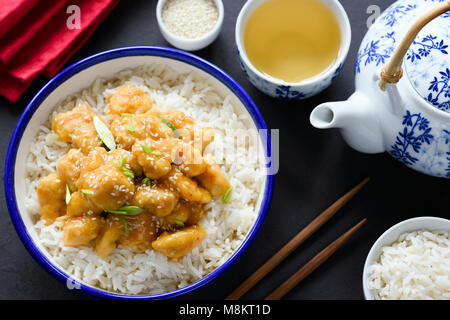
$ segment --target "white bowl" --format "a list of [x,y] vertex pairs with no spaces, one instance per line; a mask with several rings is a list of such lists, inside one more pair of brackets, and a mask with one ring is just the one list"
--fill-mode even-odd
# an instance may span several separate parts
[[206,47],[212,43],[216,39],[220,32],[223,24],[224,16],[224,9],[223,5],[222,0],[212,0],[215,4],[218,11],[218,19],[213,29],[209,32],[201,37],[194,39],[188,39],[177,36],[172,33],[168,30],[164,24],[162,17],[162,11],[164,7],[168,0],[159,0],[157,5],[156,14],[159,28],[164,38],[172,45],[177,48],[187,51],[194,51],[202,49]]
[[401,234],[417,230],[426,230],[433,231],[441,230],[450,231],[450,220],[434,217],[417,217],[400,222],[387,230],[379,237],[372,247],[366,259],[363,271],[363,287],[364,295],[366,300],[378,300],[375,290],[368,288],[368,280],[369,276],[368,271],[369,266],[376,262],[380,256],[382,247],[387,246],[398,240]]
[[349,20],[345,10],[338,0],[319,0],[327,6],[334,14],[338,22],[341,33],[341,43],[337,59],[331,66],[321,73],[315,76],[296,83],[290,83],[270,76],[259,71],[250,61],[246,53],[244,45],[244,30],[248,20],[254,10],[268,0],[248,0],[241,10],[237,20],[235,32],[235,38],[241,67],[250,82],[257,88],[264,93],[275,98],[287,100],[299,100],[311,97],[326,89],[339,74],[345,61],[350,47],[351,39],[351,29]]
[[[257,218],[242,243],[224,263],[205,277],[187,286],[172,291],[154,295],[129,295],[115,293],[96,288],[69,275],[55,260],[41,243],[34,227],[34,220],[26,206],[27,184],[26,176],[27,158],[32,143],[41,125],[47,121],[49,116],[57,104],[64,98],[81,90],[92,83],[99,77],[111,78],[119,71],[153,63],[159,63],[167,65],[181,73],[194,72],[203,78],[222,96],[229,96],[234,107],[238,117],[246,115],[245,125],[257,132],[267,132],[267,127],[259,111],[251,99],[235,81],[221,70],[207,61],[190,54],[175,49],[156,47],[129,47],[115,49],[99,53],[76,63],[62,71],[56,76],[34,97],[21,116],[11,137],[5,161],[4,185],[7,203],[13,224],[19,236],[36,261],[70,289],[76,288],[89,295],[101,298],[128,299],[158,299],[178,297],[194,291],[210,283],[224,273],[241,255],[248,247],[261,227],[269,207],[273,186],[273,175],[266,175],[260,187],[259,198],[255,207]],[[260,139],[261,163],[267,163],[271,152],[270,137],[261,134]]]

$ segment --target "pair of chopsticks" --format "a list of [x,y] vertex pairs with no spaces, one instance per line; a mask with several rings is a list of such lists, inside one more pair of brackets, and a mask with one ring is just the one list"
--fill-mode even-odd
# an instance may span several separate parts
[[[293,238],[281,249],[248,278],[229,295],[224,300],[236,300],[240,298],[263,278],[305,241],[313,234],[325,223],[357,193],[369,181],[368,177],[340,198],[311,222]],[[320,252],[305,265],[281,285],[265,298],[265,300],[279,300],[316,269],[344,244],[367,220],[365,218]]]

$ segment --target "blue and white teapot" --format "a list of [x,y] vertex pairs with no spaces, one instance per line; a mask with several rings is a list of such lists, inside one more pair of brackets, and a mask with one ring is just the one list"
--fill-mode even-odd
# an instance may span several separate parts
[[363,40],[357,57],[355,73],[356,91],[347,101],[323,103],[314,109],[310,118],[312,125],[318,128],[340,128],[344,138],[349,145],[359,151],[369,153],[389,152],[389,154],[409,167],[429,175],[450,178],[450,0],[399,0],[390,6],[376,21],[371,27]]

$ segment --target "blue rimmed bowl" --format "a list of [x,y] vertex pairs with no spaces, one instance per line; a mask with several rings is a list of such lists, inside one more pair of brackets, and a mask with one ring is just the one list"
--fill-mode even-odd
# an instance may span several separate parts
[[[79,288],[83,293],[100,298],[127,299],[160,299],[180,297],[197,290],[215,280],[234,264],[249,246],[262,225],[270,203],[273,185],[273,175],[266,175],[260,189],[260,195],[257,205],[258,216],[243,242],[224,264],[205,277],[185,287],[165,293],[153,295],[131,295],[119,294],[98,289],[68,275],[60,266],[53,262],[51,257],[41,244],[33,227],[33,220],[25,206],[24,200],[26,193],[26,187],[25,183],[26,167],[25,159],[30,149],[31,144],[41,124],[45,123],[56,104],[69,95],[73,94],[88,86],[98,77],[111,78],[120,70],[137,67],[141,65],[155,63],[163,63],[183,73],[193,71],[200,75],[214,87],[219,94],[230,96],[236,112],[250,115],[248,127],[260,130],[267,130],[267,126],[254,103],[238,83],[216,66],[196,56],[174,49],[148,46],[144,47],[126,47],[103,52],[87,58],[69,67],[61,72],[46,85],[31,101],[20,118],[13,133],[8,149],[6,158],[4,179],[6,198],[12,222],[19,236],[27,249],[40,265],[58,279],[71,288]],[[271,152],[270,135],[260,134],[260,140],[265,152],[264,157],[270,160]]]

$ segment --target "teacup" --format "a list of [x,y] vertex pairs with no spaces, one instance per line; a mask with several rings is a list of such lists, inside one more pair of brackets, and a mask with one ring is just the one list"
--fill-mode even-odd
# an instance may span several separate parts
[[338,75],[344,63],[348,53],[351,41],[351,31],[349,19],[342,5],[336,0],[319,0],[329,8],[335,16],[339,25],[341,33],[341,43],[337,58],[334,63],[322,72],[310,78],[294,83],[286,82],[261,72],[252,64],[246,53],[244,45],[244,30],[249,18],[256,8],[268,0],[248,0],[241,10],[237,20],[235,35],[239,61],[242,69],[251,83],[261,91],[270,96],[281,99],[296,100],[305,99],[315,95],[327,88]]

